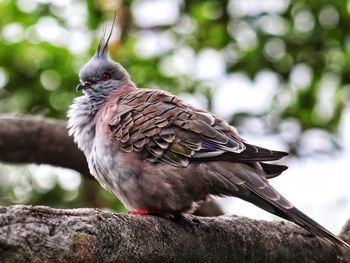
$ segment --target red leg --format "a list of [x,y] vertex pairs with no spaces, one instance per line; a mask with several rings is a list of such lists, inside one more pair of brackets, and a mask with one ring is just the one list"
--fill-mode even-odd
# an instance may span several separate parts
[[145,209],[133,211],[129,211],[129,214],[140,215],[157,215],[167,219],[173,218],[174,216],[174,215],[168,212],[162,211],[157,209],[149,208],[150,209]]

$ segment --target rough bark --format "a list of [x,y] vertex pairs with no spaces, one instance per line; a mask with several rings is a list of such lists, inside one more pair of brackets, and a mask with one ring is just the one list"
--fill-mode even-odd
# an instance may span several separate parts
[[88,176],[89,172],[85,157],[73,141],[72,137],[68,136],[65,122],[56,120],[29,116],[22,117],[0,116],[0,161],[11,163],[26,163],[49,164],[72,169]]
[[[1,262],[160,262],[241,262],[287,262],[310,263],[350,262],[350,251],[337,248],[326,242],[319,240],[300,228],[290,223],[259,221],[241,217],[217,217],[207,218],[192,216],[170,220],[153,216],[140,216],[124,214],[115,214],[94,209],[84,209],[64,210],[45,207],[14,206],[12,207],[0,207],[0,256]],[[349,237],[350,228],[349,223],[342,237]]]

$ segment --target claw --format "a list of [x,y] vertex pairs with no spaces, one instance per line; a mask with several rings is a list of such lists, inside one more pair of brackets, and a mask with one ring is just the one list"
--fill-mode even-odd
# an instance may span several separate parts
[[174,215],[168,212],[163,211],[156,209],[148,208],[150,209],[145,209],[133,211],[129,211],[128,213],[130,214],[137,215],[157,215],[162,217],[168,219],[174,218]]

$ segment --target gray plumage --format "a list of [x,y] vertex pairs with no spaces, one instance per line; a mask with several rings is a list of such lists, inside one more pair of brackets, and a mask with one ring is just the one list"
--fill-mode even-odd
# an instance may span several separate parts
[[252,203],[272,213],[294,222],[318,236],[338,245],[349,248],[348,244],[341,240],[297,209],[273,188],[269,184],[267,179],[277,176],[287,168],[283,166],[264,163],[264,161],[277,160],[287,155],[285,152],[274,151],[251,145],[242,140],[235,129],[222,119],[209,112],[195,108],[175,96],[163,91],[157,90],[138,89],[131,80],[126,70],[119,64],[112,61],[108,56],[107,47],[110,36],[105,41],[101,40],[97,51],[91,60],[81,69],[80,76],[81,82],[76,89],[84,91],[84,95],[75,99],[68,113],[69,120],[68,127],[75,141],[86,156],[91,173],[103,187],[114,193],[128,209],[140,210],[149,209],[171,213],[180,213],[188,211],[197,203],[204,200],[210,195],[223,196],[235,196]]

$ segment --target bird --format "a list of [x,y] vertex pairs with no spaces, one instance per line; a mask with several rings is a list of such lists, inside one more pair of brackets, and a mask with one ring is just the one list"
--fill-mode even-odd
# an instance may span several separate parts
[[288,156],[286,152],[266,149],[249,143],[242,139],[236,129],[218,116],[208,111],[197,108],[183,101],[179,97],[158,89],[141,89],[136,86],[124,67],[110,58],[108,48],[115,21],[115,17],[109,33],[104,29],[95,53],[79,72],[80,83],[76,87],[77,91],[82,91],[83,95],[75,98],[68,111],[68,125],[69,133],[86,157],[90,172],[104,188],[112,192],[134,214],[144,215],[155,214],[168,218],[172,215],[180,215],[191,212],[196,205],[212,196],[234,196],[249,202],[275,215],[295,223],[318,237],[331,243],[349,249],[350,245],[336,236],[298,209],[269,184],[268,180],[281,174],[288,166],[268,163]]

